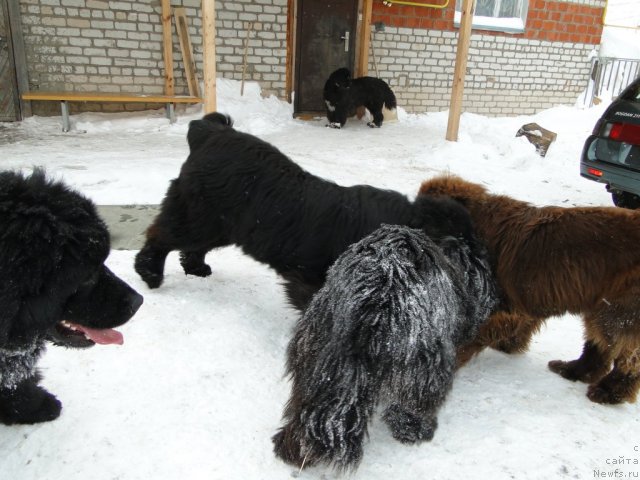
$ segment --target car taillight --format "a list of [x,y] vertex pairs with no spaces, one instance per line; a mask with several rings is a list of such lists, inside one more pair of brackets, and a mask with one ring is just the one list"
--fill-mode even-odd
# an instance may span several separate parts
[[638,145],[640,145],[640,125],[617,123],[606,123],[602,129],[601,135],[610,139],[618,141]]
[[588,173],[595,176],[601,177],[603,174],[603,172],[594,168],[588,168]]

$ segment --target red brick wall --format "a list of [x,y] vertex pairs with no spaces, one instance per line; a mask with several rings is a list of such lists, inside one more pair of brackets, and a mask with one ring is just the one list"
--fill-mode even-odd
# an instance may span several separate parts
[[[564,2],[544,0],[530,0],[526,24],[524,33],[520,34],[481,31],[474,28],[474,32],[550,41],[555,42],[567,42],[599,45],[602,32],[604,8],[588,6]],[[455,5],[455,0],[450,0],[449,6],[444,9],[438,9],[400,5],[384,6],[381,1],[374,0],[372,16],[372,23],[383,22],[387,25],[395,27],[448,30],[452,31],[457,30],[453,24]],[[426,0],[422,3],[429,3],[436,4],[439,0]],[[444,0],[439,1],[445,4]]]

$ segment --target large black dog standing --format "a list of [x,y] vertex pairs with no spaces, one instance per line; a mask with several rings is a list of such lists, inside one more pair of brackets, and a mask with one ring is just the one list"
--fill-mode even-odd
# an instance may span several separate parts
[[36,369],[37,360],[44,350],[46,339],[64,346],[86,347],[99,343],[103,344],[122,343],[122,336],[112,329],[128,321],[142,304],[143,298],[104,265],[110,246],[108,229],[99,217],[92,202],[58,182],[47,180],[43,172],[36,170],[29,178],[14,172],[0,172],[0,421],[5,424],[24,423],[28,424],[53,420],[59,416],[62,404],[54,396],[38,385],[40,376]]
[[285,279],[285,286],[290,303],[301,310],[324,282],[327,269],[344,250],[385,223],[406,225],[424,230],[432,237],[471,235],[470,227],[457,219],[467,216],[466,210],[458,203],[448,199],[423,196],[413,203],[400,193],[364,185],[344,187],[309,174],[271,145],[251,135],[233,130],[230,117],[213,112],[202,119],[190,122],[188,138],[191,153],[182,167],[178,178],[173,180],[162,203],[161,211],[147,231],[146,243],[136,257],[135,269],[149,287],[155,288],[161,285],[166,257],[173,250],[181,250],[181,264],[185,273],[200,276],[211,275],[211,269],[204,261],[206,253],[212,249],[233,244],[240,246],[246,254],[270,266]]
[[365,107],[372,115],[374,121],[367,123],[371,127],[381,127],[386,114],[387,118],[395,118],[397,105],[394,93],[386,82],[378,78],[365,76],[353,79],[350,72],[347,68],[341,68],[331,73],[324,86],[323,95],[330,127],[337,128],[344,126],[348,117],[355,115],[360,107]]
[[485,321],[496,302],[496,292],[484,247],[474,241],[450,237],[441,239],[438,246],[421,231],[401,226],[383,226],[348,249],[330,268],[325,285],[314,297],[299,321],[288,349],[287,369],[292,378],[292,393],[284,414],[286,424],[273,438],[276,455],[298,466],[326,462],[343,468],[356,466],[362,456],[362,444],[367,432],[367,425],[376,405],[380,402],[387,405],[383,417],[395,438],[406,444],[432,439],[437,423],[436,413],[453,383],[457,347],[473,338],[480,324]]

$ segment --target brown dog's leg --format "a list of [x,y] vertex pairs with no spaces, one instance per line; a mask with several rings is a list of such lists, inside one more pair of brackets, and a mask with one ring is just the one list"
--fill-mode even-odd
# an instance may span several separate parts
[[567,379],[573,381],[579,381],[587,383],[593,383],[599,380],[610,370],[611,364],[611,359],[597,347],[596,343],[591,340],[587,340],[584,345],[582,354],[578,359],[571,361],[552,360],[548,364],[549,369]]
[[616,297],[610,296],[600,302],[598,308],[584,316],[587,337],[594,342],[600,352],[612,360],[614,367],[608,374],[590,385],[587,395],[589,399],[597,403],[612,404],[627,402],[633,403],[640,388],[640,287],[634,286],[625,289],[622,295]]
[[495,313],[481,326],[475,340],[459,348],[457,354],[458,367],[463,365],[485,348],[489,347],[507,353],[521,353],[527,350],[532,337],[539,329],[543,320],[527,316],[523,314],[500,311]]
[[627,347],[623,349],[622,354],[618,356],[614,362],[614,369],[597,383],[589,386],[587,395],[590,400],[597,403],[608,404],[616,404],[626,402],[635,402],[640,385],[640,346],[633,349]]

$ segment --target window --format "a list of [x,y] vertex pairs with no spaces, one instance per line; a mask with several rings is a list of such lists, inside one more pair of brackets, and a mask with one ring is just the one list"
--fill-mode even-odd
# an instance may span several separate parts
[[[518,33],[524,32],[525,25],[528,8],[528,0],[476,0],[475,10],[473,20],[473,27],[477,29],[491,30]],[[459,26],[461,17],[461,12],[463,0],[456,0],[456,9],[454,19],[455,26]]]

